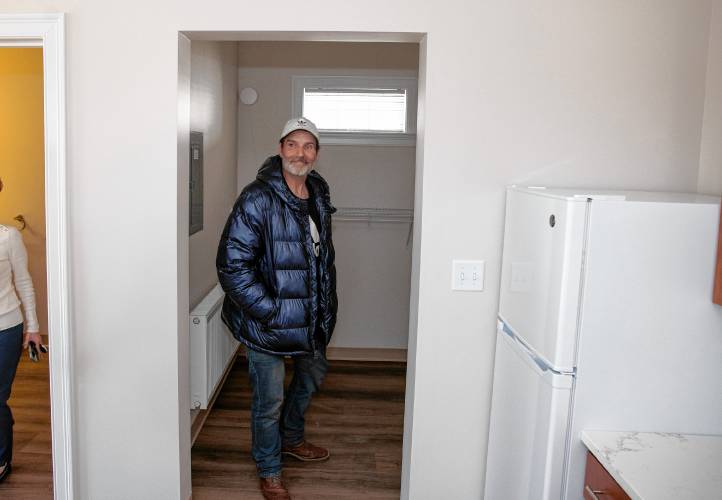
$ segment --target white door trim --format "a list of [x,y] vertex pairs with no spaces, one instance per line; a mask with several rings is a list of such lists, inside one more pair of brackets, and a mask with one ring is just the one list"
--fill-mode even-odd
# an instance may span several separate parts
[[[411,471],[412,440],[414,427],[418,313],[421,266],[420,260],[424,155],[425,114],[426,88],[427,33],[417,32],[368,32],[334,31],[330,32],[302,31],[291,32],[269,31],[194,31],[189,29],[179,32],[179,55],[179,70],[190,71],[191,51],[187,41],[260,41],[386,42],[419,43],[419,64],[416,132],[417,136],[415,164],[414,227],[409,320],[409,336],[407,354],[406,388],[400,498],[408,500]],[[189,136],[190,108],[190,83],[188,78],[179,78],[178,159],[179,185],[178,198],[178,250],[179,274],[178,297],[179,325],[183,325],[183,311],[188,309],[188,212],[188,148],[187,141]],[[180,368],[180,384],[189,379],[189,364],[186,351],[179,350]],[[191,483],[191,467],[183,465],[181,469],[181,487],[182,497],[188,490],[184,488]],[[188,345],[188,327],[179,331],[180,345]],[[188,433],[181,429],[180,440],[188,439]],[[190,459],[182,453],[181,460],[184,465]],[[180,412],[187,411],[181,403]]]
[[66,153],[65,94],[65,62],[64,13],[42,14],[0,15],[0,46],[43,46],[44,85],[46,242],[48,293],[48,330],[50,349],[50,384],[54,498],[58,500],[72,500],[74,496],[72,432],[73,428],[72,382],[70,332],[70,280],[67,228]]

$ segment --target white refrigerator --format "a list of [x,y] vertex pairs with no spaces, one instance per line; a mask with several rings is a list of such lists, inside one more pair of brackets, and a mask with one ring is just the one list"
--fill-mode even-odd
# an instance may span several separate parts
[[582,499],[586,451],[579,437],[583,429],[722,434],[722,307],[713,304],[712,297],[721,199],[703,195],[625,191],[615,192],[588,192],[576,189],[508,188],[485,490],[485,500]]

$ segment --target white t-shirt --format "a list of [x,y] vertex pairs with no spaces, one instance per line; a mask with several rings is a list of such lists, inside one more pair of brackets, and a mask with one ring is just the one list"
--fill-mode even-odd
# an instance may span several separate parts
[[319,258],[320,248],[320,235],[317,227],[311,216],[309,214],[310,229],[313,242],[313,250],[315,257]]

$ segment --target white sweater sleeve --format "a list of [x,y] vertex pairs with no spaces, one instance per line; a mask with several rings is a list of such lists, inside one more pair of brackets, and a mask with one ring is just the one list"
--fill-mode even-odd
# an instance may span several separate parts
[[39,332],[39,324],[37,319],[34,289],[30,275],[27,266],[27,253],[20,234],[17,229],[11,227],[9,242],[10,246],[9,250],[10,262],[12,267],[13,279],[15,288],[24,310],[25,332]]

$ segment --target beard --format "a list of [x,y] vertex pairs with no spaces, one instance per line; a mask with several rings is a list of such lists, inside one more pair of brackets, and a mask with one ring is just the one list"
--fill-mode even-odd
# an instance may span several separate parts
[[284,171],[292,175],[300,177],[306,176],[312,170],[314,163],[305,163],[303,159],[298,159],[288,160],[282,157],[282,164]]

